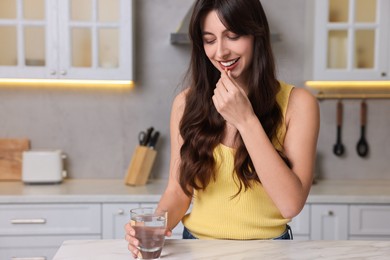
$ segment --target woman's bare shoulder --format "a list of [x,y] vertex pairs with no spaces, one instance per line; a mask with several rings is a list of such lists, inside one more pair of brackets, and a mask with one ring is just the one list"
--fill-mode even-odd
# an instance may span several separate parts
[[313,94],[306,89],[304,88],[294,87],[290,95],[287,113],[288,120],[295,116],[297,116],[301,117],[304,115],[311,114],[315,116],[319,111],[319,107],[317,99],[313,96]]
[[176,112],[183,112],[185,107],[186,99],[186,97],[189,91],[189,89],[187,88],[180,92],[174,99],[172,106],[172,110]]
[[294,87],[292,93],[291,91],[291,96],[290,101],[302,103],[301,102],[309,103],[313,103],[313,102],[317,103],[317,99],[313,96],[313,94],[306,89],[304,88],[298,87]]

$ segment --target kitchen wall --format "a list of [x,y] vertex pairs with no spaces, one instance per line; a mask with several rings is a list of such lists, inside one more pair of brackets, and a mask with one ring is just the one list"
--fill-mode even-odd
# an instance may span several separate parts
[[[61,149],[68,155],[67,166],[71,178],[123,178],[137,142],[138,132],[152,125],[162,133],[162,137],[157,147],[158,151],[157,160],[153,169],[153,178],[167,178],[169,169],[169,122],[171,102],[181,88],[181,82],[189,61],[190,46],[170,45],[169,35],[177,29],[181,20],[192,3],[192,0],[136,0],[136,64],[136,87],[131,90],[35,88],[0,88],[0,138],[29,137],[33,149]],[[359,101],[345,101],[343,140],[346,147],[346,155],[342,159],[333,155],[332,150],[336,137],[335,113],[336,101],[321,101],[321,128],[318,149],[318,160],[316,175],[322,178],[335,179],[389,179],[390,138],[388,134],[390,127],[390,104],[389,100],[377,101],[368,100],[368,115],[367,138],[370,145],[369,158],[363,159],[357,156],[355,148],[360,135],[359,120]],[[309,26],[313,21],[306,20],[306,0],[261,0],[267,12],[272,31],[280,33],[281,41],[273,44],[277,62],[279,78],[300,87],[304,86],[305,59],[309,53],[306,39]]]

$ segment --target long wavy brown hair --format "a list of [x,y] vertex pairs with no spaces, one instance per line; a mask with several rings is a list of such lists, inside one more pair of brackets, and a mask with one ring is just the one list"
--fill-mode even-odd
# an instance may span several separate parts
[[[201,190],[206,188],[211,179],[215,179],[215,163],[213,155],[213,150],[224,138],[226,124],[223,118],[217,111],[212,101],[213,92],[220,77],[220,73],[209,60],[204,50],[201,27],[202,20],[208,12],[215,10],[226,28],[238,35],[254,35],[253,57],[249,75],[248,97],[253,107],[254,112],[259,119],[269,139],[275,141],[277,129],[282,120],[281,110],[276,101],[276,95],[280,89],[280,85],[276,78],[275,71],[275,64],[270,42],[270,31],[265,13],[259,0],[196,0],[189,28],[189,33],[192,44],[192,50],[190,66],[187,73],[190,85],[186,97],[186,103],[184,113],[180,123],[180,133],[184,141],[180,151],[181,158],[179,182],[186,195],[192,196],[192,189]],[[239,134],[236,134],[236,141],[235,160],[234,166],[239,182],[237,196],[243,188],[248,189],[254,181],[260,182],[255,170],[253,163]],[[282,151],[278,151],[284,159]]]

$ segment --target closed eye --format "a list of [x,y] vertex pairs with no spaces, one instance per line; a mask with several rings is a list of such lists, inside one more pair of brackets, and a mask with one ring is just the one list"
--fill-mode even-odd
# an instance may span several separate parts
[[214,38],[216,37],[209,37],[205,36],[207,37],[203,37],[203,43],[206,44],[210,44],[214,43],[216,39]]
[[227,35],[227,38],[231,40],[237,40],[242,36],[235,34],[229,34],[231,35]]
[[213,44],[215,41],[216,40],[203,40],[204,44]]

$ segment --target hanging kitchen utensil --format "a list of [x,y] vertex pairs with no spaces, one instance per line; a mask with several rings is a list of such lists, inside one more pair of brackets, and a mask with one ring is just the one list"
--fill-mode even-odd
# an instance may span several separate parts
[[361,136],[358,142],[356,147],[358,155],[361,157],[366,157],[368,153],[369,149],[369,147],[365,137],[365,131],[367,119],[367,106],[365,101],[363,100],[361,104]]
[[342,123],[343,105],[340,99],[337,104],[337,138],[336,143],[333,148],[333,152],[336,156],[340,156],[344,154],[344,150],[345,150],[344,146],[342,143],[341,139]]

